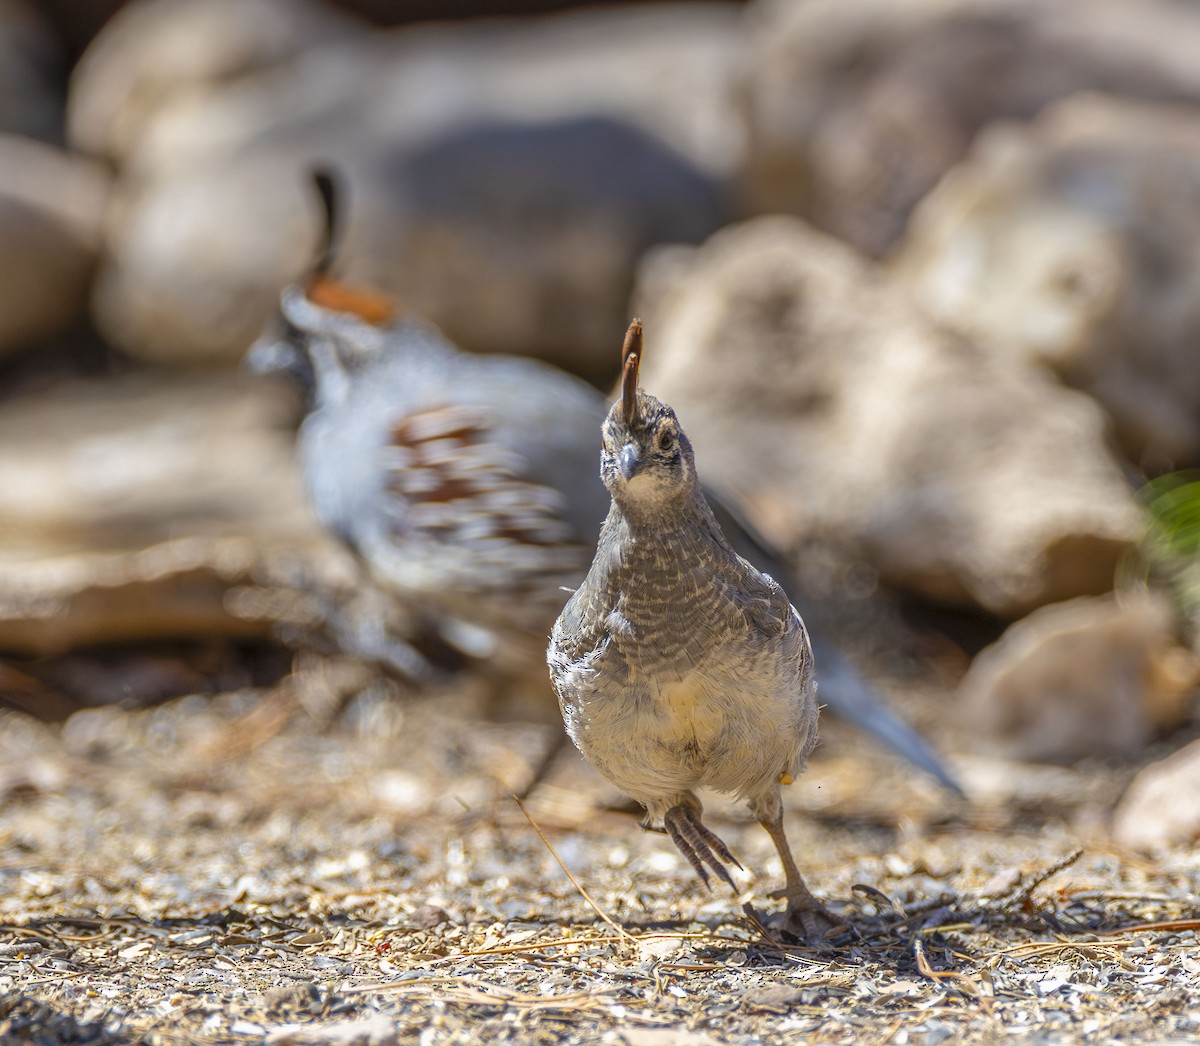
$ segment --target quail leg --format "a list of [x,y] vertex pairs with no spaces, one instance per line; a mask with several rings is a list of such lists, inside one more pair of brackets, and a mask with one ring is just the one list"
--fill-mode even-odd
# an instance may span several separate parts
[[742,866],[732,854],[724,842],[702,824],[699,812],[686,805],[677,805],[668,809],[664,817],[664,826],[670,838],[702,879],[706,886],[710,886],[709,867],[730,886],[735,893],[739,892],[726,866],[731,863],[741,870]]
[[782,890],[773,892],[770,897],[787,897],[787,906],[782,926],[784,930],[810,944],[820,944],[830,931],[843,925],[806,886],[791,851],[783,826],[782,803],[777,793],[751,806],[759,822],[769,835],[780,857],[785,875],[785,885]]

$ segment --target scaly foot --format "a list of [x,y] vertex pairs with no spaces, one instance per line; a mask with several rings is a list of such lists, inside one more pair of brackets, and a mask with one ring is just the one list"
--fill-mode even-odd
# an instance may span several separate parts
[[800,891],[778,890],[768,895],[773,898],[788,897],[788,906],[776,925],[786,933],[813,947],[822,945],[834,931],[845,929],[847,924],[832,914],[807,888],[801,887]]
[[730,887],[735,893],[739,892],[726,866],[731,863],[741,870],[742,866],[736,859],[722,840],[703,825],[693,811],[684,806],[676,806],[669,809],[664,816],[664,826],[667,833],[680,851],[703,880],[706,886],[710,885],[709,868],[716,872]]

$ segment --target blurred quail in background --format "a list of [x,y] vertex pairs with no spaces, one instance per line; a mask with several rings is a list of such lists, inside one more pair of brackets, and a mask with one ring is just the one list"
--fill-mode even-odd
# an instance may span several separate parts
[[588,576],[566,604],[552,631],[547,660],[567,731],[587,761],[646,808],[648,825],[660,824],[707,884],[711,868],[737,891],[726,865],[737,862],[723,842],[704,825],[696,788],[707,787],[745,799],[779,851],[786,878],[786,929],[805,940],[818,941],[836,922],[805,886],[785,836],[780,786],[801,772],[817,738],[818,711],[813,657],[805,625],[778,584],[737,554],[726,540],[700,488],[692,448],[672,409],[636,387],[641,351],[641,324],[635,320],[625,341],[622,394],[602,425],[601,476],[613,499]]
[[[466,354],[418,318],[397,312],[387,295],[340,284],[330,273],[339,213],[332,174],[315,175],[326,222],[320,258],[306,283],[283,290],[279,317],[249,351],[246,364],[256,372],[284,372],[302,385],[308,404],[297,442],[301,469],[317,519],[349,545],[378,587],[416,612],[454,649],[488,665],[499,678],[545,689],[545,639],[564,602],[586,573],[610,500],[595,468],[595,439],[607,413],[604,399],[593,387],[542,362],[517,357]],[[957,789],[923,739],[890,712],[834,647],[822,652],[823,697],[830,706],[953,789]],[[422,674],[422,658],[410,644],[381,625],[339,621],[334,606],[328,624],[341,648],[411,676]],[[722,525],[739,549],[782,578],[788,568],[719,501],[713,501]]]
[[[514,670],[542,662],[545,635],[564,598],[563,586],[576,584],[586,569],[607,501],[599,484],[578,483],[578,475],[594,470],[594,429],[604,416],[595,391],[578,379],[531,359],[502,356],[470,356],[456,349],[436,329],[407,314],[397,316],[389,297],[339,284],[329,273],[337,219],[332,176],[315,176],[326,214],[325,251],[306,285],[283,291],[280,322],[251,348],[247,363],[255,372],[284,371],[300,381],[310,408],[297,437],[300,464],[316,517],[352,548],[375,582],[437,624],[450,644],[483,661],[501,661]],[[340,635],[343,642],[404,672],[413,670],[417,655],[394,638]]]

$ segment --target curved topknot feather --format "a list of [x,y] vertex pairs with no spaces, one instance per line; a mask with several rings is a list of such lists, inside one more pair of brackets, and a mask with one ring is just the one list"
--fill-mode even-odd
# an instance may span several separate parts
[[345,195],[339,185],[341,179],[331,167],[319,166],[311,170],[311,178],[321,204],[322,226],[319,253],[305,288],[306,297],[313,303],[329,310],[351,314],[374,326],[384,326],[394,319],[397,305],[391,296],[372,288],[348,286],[331,275],[342,224]]
[[637,389],[643,338],[642,324],[640,319],[634,318],[627,329],[622,349],[622,402],[623,416],[626,426],[632,428],[638,423]]
[[339,228],[340,215],[337,177],[331,168],[322,166],[312,169],[311,177],[321,204],[322,225],[319,249],[313,269],[313,276],[326,276],[332,267],[334,258],[334,250]]

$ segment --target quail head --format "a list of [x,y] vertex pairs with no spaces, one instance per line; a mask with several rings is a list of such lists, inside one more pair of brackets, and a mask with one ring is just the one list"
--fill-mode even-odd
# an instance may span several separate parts
[[648,826],[660,825],[707,884],[711,870],[734,886],[727,865],[737,863],[727,846],[704,825],[696,789],[706,787],[744,799],[777,848],[785,874],[785,929],[808,940],[820,939],[836,922],[805,886],[784,833],[780,787],[800,773],[817,738],[818,711],[812,652],[804,624],[778,584],[737,554],[727,542],[700,488],[692,448],[672,409],[637,387],[642,328],[635,319],[626,338],[621,397],[602,424],[601,476],[613,500],[587,577],[565,606],[551,633],[547,660],[567,731],[587,761],[646,808]]

